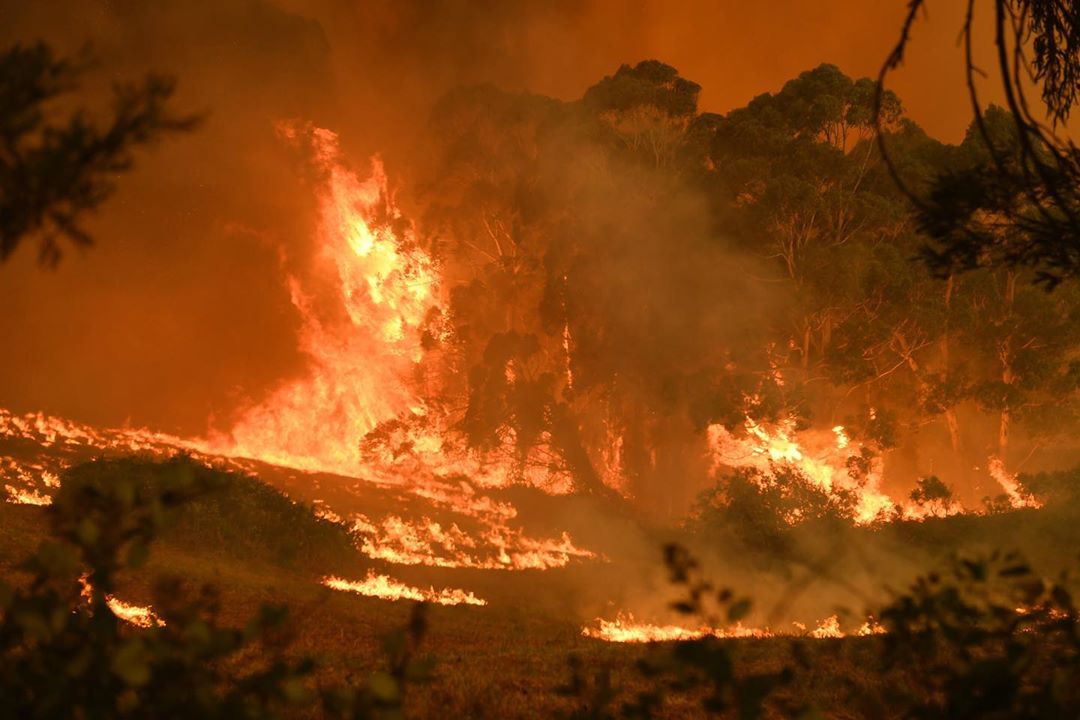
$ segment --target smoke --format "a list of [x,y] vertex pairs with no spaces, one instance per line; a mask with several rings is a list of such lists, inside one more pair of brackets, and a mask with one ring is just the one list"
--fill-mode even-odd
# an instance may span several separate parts
[[[153,70],[174,73],[180,78],[179,107],[208,112],[203,129],[148,152],[89,228],[100,244],[84,254],[73,252],[56,272],[36,272],[29,250],[1,269],[0,301],[6,309],[0,332],[6,351],[0,360],[0,399],[15,410],[41,409],[100,424],[131,423],[191,434],[205,431],[208,416],[225,420],[236,407],[265,395],[278,381],[304,373],[304,359],[296,350],[297,321],[282,281],[282,265],[301,266],[309,256],[315,210],[302,161],[273,134],[276,120],[297,117],[340,132],[345,154],[358,162],[377,151],[386,157],[390,175],[406,184],[434,102],[458,85],[484,82],[571,99],[620,64],[656,55],[705,85],[703,109],[723,111],[837,53],[852,73],[872,73],[898,18],[872,4],[788,2],[780,9],[597,2],[366,1],[226,0],[216,3],[53,0],[0,2],[0,43],[45,39],[60,51],[74,53],[89,42],[99,63],[86,80],[85,102],[98,107],[103,86]],[[959,133],[963,109],[941,110],[936,97],[921,104]]]

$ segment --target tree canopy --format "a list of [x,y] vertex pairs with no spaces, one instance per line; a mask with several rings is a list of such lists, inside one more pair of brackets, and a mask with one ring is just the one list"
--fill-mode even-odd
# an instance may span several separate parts
[[[706,428],[794,418],[805,425],[842,425],[911,477],[936,473],[964,479],[989,456],[1025,453],[1071,424],[1075,415],[1077,338],[1071,329],[1080,296],[1064,290],[1051,297],[1029,287],[1027,270],[989,267],[964,275],[932,272],[914,259],[933,237],[891,175],[902,172],[908,187],[931,197],[945,177],[960,177],[985,161],[989,150],[976,122],[958,147],[935,141],[904,115],[901,100],[869,79],[852,79],[824,64],[724,115],[697,112],[698,85],[663,63],[647,60],[602,79],[572,103],[485,87],[454,91],[437,106],[431,118],[432,149],[422,226],[451,286],[448,312],[432,320],[427,392],[431,406],[446,408],[468,444],[485,453],[508,453],[522,475],[569,473],[578,488],[606,494],[614,487],[655,506],[691,501],[696,482],[669,479],[707,477]],[[993,490],[973,479],[956,483],[958,495],[969,501]],[[1004,137],[1015,131],[1007,113],[992,111],[983,119]],[[885,163],[878,140],[884,137],[891,154]]]

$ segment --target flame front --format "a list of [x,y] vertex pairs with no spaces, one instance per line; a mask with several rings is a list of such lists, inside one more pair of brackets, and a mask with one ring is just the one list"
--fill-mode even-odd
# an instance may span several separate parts
[[792,630],[774,631],[768,628],[747,627],[740,622],[724,627],[713,627],[706,625],[695,627],[653,624],[636,620],[633,614],[619,612],[614,620],[597,619],[596,627],[584,626],[580,633],[586,637],[616,643],[634,643],[667,642],[696,639],[709,636],[726,639],[765,638],[780,636],[805,636],[817,639],[840,638],[850,635],[862,636],[883,634],[886,630],[871,617],[851,634],[841,630],[838,616],[833,615],[823,619],[809,633],[804,625],[793,623]]
[[[231,455],[256,458],[290,467],[355,475],[361,470],[360,439],[380,422],[403,413],[415,402],[405,380],[422,353],[418,329],[435,302],[435,269],[431,258],[416,246],[412,230],[395,206],[381,161],[373,159],[370,176],[362,181],[341,162],[336,135],[330,131],[286,125],[280,131],[291,140],[309,137],[316,164],[325,177],[325,190],[319,199],[318,266],[312,280],[290,279],[291,298],[302,319],[299,346],[309,359],[308,376],[283,384],[263,402],[248,409],[218,449]],[[328,311],[318,303],[328,291],[332,297]]]
[[476,596],[470,592],[454,588],[439,590],[432,588],[426,590],[404,584],[385,575],[379,575],[370,570],[365,579],[359,582],[346,580],[335,576],[325,577],[321,583],[330,588],[388,600],[405,600],[424,601],[445,605],[467,605],[482,606],[487,605],[487,601]]
[[[108,594],[105,599],[105,603],[115,616],[122,621],[140,628],[162,627],[166,624],[160,619],[150,606],[140,606],[126,602]],[[90,604],[93,594],[93,589],[86,574],[79,577],[80,588],[80,595],[84,603]]]

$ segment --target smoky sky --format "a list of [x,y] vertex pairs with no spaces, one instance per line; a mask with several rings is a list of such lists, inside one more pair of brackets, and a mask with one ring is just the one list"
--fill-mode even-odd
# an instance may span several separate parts
[[[713,1],[427,0],[154,0],[0,0],[0,45],[44,39],[63,53],[90,46],[96,61],[83,87],[83,103],[98,108],[109,84],[158,70],[179,79],[178,108],[206,113],[202,128],[139,153],[136,170],[118,179],[118,192],[87,224],[98,245],[84,252],[69,252],[56,271],[37,268],[34,247],[23,247],[0,271],[0,405],[16,411],[43,410],[91,423],[139,425],[195,435],[305,367],[296,347],[297,318],[289,302],[284,275],[310,258],[314,211],[311,181],[301,157],[274,134],[276,121],[300,118],[339,132],[347,156],[361,169],[372,153],[380,153],[406,194],[413,149],[421,146],[431,108],[441,95],[455,86],[480,83],[571,99],[622,64],[656,57],[702,85],[701,109],[723,113],[825,61],[854,76],[875,74],[895,37],[907,2],[786,0],[764,3]],[[960,8],[937,1],[915,37],[912,58],[893,84],[914,119],[943,140],[958,140],[970,116],[956,41]]]

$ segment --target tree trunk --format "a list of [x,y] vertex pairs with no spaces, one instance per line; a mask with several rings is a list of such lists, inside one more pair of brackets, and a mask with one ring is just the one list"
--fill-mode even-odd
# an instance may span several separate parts
[[[941,342],[941,351],[944,376],[948,380],[950,372],[950,339],[949,314],[951,307],[951,299],[954,287],[954,275],[950,274],[947,279],[945,288],[944,303],[946,313]],[[951,407],[945,410],[945,417],[950,436],[951,447],[954,453],[960,453],[961,449],[960,432],[958,418],[955,408]]]
[[593,464],[581,439],[580,429],[568,407],[563,403],[556,403],[551,410],[551,439],[554,446],[566,463],[579,490],[588,493],[609,498],[620,498],[618,494],[603,483]]
[[804,327],[803,334],[802,349],[801,366],[803,370],[807,370],[809,365],[809,358],[811,343],[811,325],[809,321],[806,321]]
[[950,439],[952,450],[956,453],[960,453],[961,447],[960,431],[956,412],[954,408],[949,408],[945,410],[944,414],[950,435]]
[[1007,406],[1000,412],[998,439],[998,454],[1003,463],[1006,456],[1011,418],[1011,413]]

